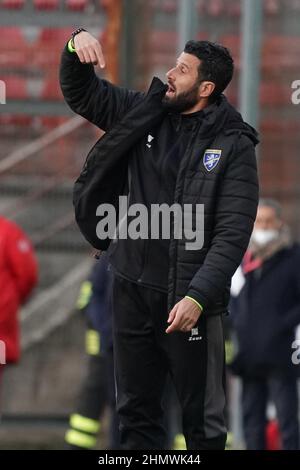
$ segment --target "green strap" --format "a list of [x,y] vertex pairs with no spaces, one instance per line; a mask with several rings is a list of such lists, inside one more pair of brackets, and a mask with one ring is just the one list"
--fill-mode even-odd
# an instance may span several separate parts
[[76,52],[76,50],[74,46],[74,42],[72,37],[68,42],[68,46],[67,44],[68,50],[71,54],[72,53]]
[[200,308],[201,312],[203,311],[203,308],[201,304],[196,301],[196,300],[189,296],[185,296],[185,298],[190,299],[192,301]]

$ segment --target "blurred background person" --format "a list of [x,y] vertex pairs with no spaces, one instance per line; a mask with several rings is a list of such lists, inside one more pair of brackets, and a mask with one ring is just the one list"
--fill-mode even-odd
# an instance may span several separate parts
[[[0,284],[1,288],[0,293],[0,340],[5,344],[5,360],[6,364],[10,364],[18,362],[20,358],[20,341],[19,320],[18,315],[20,307],[26,302],[37,282],[38,278],[38,270],[36,258],[33,248],[30,241],[21,228],[11,221],[1,216],[0,217]],[[4,369],[3,364],[0,365],[0,386],[2,376]]]
[[115,394],[113,357],[111,296],[112,280],[112,275],[106,254],[101,254],[100,258],[95,264],[90,279],[82,284],[76,308],[85,315],[87,323],[86,336],[86,352],[88,356],[88,364],[85,377],[82,384],[76,411],[70,415],[70,427],[66,434],[65,439],[69,449],[93,449],[97,443],[97,438],[100,431],[104,412],[109,405],[110,415],[108,449],[119,449],[119,439],[118,420],[115,410]]
[[289,229],[283,222],[281,207],[275,200],[261,199],[259,205],[258,212],[249,248],[240,267],[233,278],[232,291],[235,296],[231,304],[232,319],[237,342],[237,352],[231,365],[231,370],[242,377],[242,407],[244,436],[247,449],[254,450],[262,450],[267,448],[266,440],[267,406],[270,400],[274,403],[282,442],[282,450],[294,450],[299,448],[298,400],[297,387],[297,377],[300,368],[292,363],[292,344],[295,338],[295,330],[300,321],[300,246],[292,241]]

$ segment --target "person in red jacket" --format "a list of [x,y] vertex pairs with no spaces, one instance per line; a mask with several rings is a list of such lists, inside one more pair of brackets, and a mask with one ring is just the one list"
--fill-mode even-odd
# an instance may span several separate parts
[[0,338],[2,350],[6,354],[1,354],[0,361],[0,377],[3,372],[3,364],[14,363],[18,361],[20,356],[19,325],[18,318],[18,311],[21,305],[25,303],[37,282],[38,276],[38,270],[37,263],[32,244],[24,233],[15,223],[0,216],[0,318]]

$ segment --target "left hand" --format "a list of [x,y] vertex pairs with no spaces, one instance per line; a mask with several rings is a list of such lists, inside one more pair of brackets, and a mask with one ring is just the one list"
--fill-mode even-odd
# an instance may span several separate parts
[[197,322],[199,318],[202,311],[191,299],[183,298],[174,306],[169,315],[168,322],[170,326],[166,329],[166,333],[170,333],[177,330],[178,331],[187,332],[191,330]]

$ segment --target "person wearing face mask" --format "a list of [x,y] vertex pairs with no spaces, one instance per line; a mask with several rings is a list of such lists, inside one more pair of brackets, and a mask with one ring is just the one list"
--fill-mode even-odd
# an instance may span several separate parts
[[271,399],[275,406],[282,442],[282,449],[299,449],[299,439],[297,379],[300,367],[293,363],[292,358],[295,330],[300,321],[300,246],[292,241],[289,229],[283,222],[281,206],[275,201],[264,199],[259,202],[257,217],[249,246],[242,263],[233,278],[231,291],[232,297],[231,304],[232,322],[236,340],[237,352],[231,365],[231,371],[242,378],[242,405],[244,436],[247,450],[266,450],[265,434],[267,405]]

